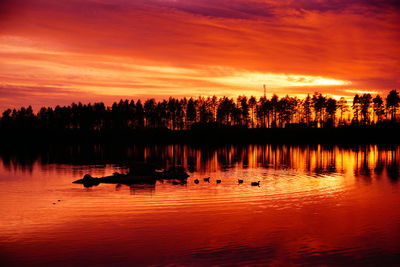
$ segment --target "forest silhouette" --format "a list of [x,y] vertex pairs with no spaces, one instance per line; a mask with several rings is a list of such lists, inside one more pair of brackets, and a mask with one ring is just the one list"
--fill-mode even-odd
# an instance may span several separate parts
[[[254,97],[239,96],[235,99],[226,97],[171,98],[167,100],[158,101],[154,99],[140,100],[121,100],[107,107],[103,102],[91,104],[74,103],[68,106],[42,107],[36,114],[31,106],[18,109],[8,109],[3,112],[0,122],[1,135],[11,138],[33,135],[41,137],[54,137],[68,139],[74,139],[96,137],[112,138],[116,136],[129,138],[130,134],[137,133],[143,134],[135,136],[143,139],[170,138],[173,132],[205,132],[218,129],[221,136],[231,133],[240,135],[246,130],[258,130],[257,135],[261,134],[263,129],[303,129],[303,135],[308,135],[310,129],[354,129],[399,128],[397,113],[400,103],[400,97],[398,91],[392,89],[386,97],[377,96],[373,97],[369,94],[355,95],[352,101],[348,101],[343,97],[337,100],[317,92],[303,99],[287,96],[280,98],[275,94],[270,98],[262,97],[258,99]],[[186,138],[185,134],[175,134],[175,139]],[[143,132],[152,132],[153,136],[146,136]],[[292,130],[287,138],[296,133]],[[284,132],[280,131],[273,134],[278,135]]]

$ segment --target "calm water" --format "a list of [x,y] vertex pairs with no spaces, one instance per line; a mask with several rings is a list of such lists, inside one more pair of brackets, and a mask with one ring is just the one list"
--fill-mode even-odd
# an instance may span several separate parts
[[[264,146],[230,146],[218,148],[204,148],[184,146],[138,146],[126,148],[100,147],[72,147],[30,152],[14,151],[0,153],[0,264],[11,265],[169,265],[173,266],[244,265],[268,265],[277,266],[306,265],[400,265],[400,147],[359,146],[350,148],[314,146]],[[99,185],[88,189],[71,182],[87,173],[97,176],[109,175],[115,171],[123,172],[133,159],[161,163],[166,166],[181,165],[191,171],[187,186],[158,183],[154,186]],[[193,179],[211,176],[210,183],[193,184]],[[251,187],[249,182],[261,180],[261,187]],[[237,178],[243,179],[245,184],[237,185]],[[215,179],[221,179],[222,183],[217,185]]]

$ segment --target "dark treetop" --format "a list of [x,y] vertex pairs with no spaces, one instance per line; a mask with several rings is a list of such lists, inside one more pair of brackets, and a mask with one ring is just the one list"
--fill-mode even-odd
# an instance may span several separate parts
[[[186,98],[177,99],[172,97],[167,100],[157,101],[151,98],[145,101],[121,100],[107,107],[104,103],[84,104],[74,103],[69,106],[43,107],[35,114],[31,106],[18,109],[8,109],[3,112],[0,122],[2,140],[21,139],[53,140],[59,142],[69,140],[91,141],[120,140],[160,142],[164,141],[171,142],[203,140],[208,133],[213,135],[210,141],[214,140],[218,142],[226,140],[237,142],[254,141],[254,142],[285,141],[292,142],[297,140],[314,141],[343,141],[343,137],[352,141],[356,140],[375,141],[389,137],[398,131],[399,126],[397,112],[400,102],[399,93],[394,89],[385,97],[377,96],[373,97],[369,94],[355,95],[351,104],[344,98],[338,100],[316,93],[303,99],[288,96],[280,98],[275,95],[270,98],[262,97],[258,99],[254,97],[239,96],[236,100],[228,97]],[[390,133],[384,133],[382,129],[390,129]]]

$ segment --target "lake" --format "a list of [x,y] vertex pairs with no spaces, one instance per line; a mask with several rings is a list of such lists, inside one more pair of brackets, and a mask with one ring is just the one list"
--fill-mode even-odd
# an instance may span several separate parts
[[[218,265],[222,266],[265,265],[275,266],[310,265],[340,266],[347,265],[400,265],[400,147],[368,145],[356,146],[332,146],[252,145],[211,147],[179,145],[87,146],[48,147],[41,149],[14,149],[0,152],[0,261],[6,266],[41,265],[69,266],[73,265],[198,266]],[[142,161],[156,163],[166,166],[184,166],[190,174],[187,185],[175,185],[169,182],[157,182],[154,186],[102,184],[87,188],[72,182],[87,173],[97,177],[128,171],[129,162]],[[260,186],[250,186],[255,181],[260,181]],[[194,179],[200,179],[200,184],[193,183]],[[202,180],[210,176],[210,183]],[[244,184],[238,184],[238,179],[242,179]],[[217,185],[216,179],[223,181]]]

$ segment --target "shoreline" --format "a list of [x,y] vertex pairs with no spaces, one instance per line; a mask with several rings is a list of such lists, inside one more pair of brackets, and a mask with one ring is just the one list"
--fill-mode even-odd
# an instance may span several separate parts
[[200,145],[215,144],[400,144],[400,127],[396,125],[391,127],[375,127],[371,126],[359,127],[333,128],[260,128],[256,129],[240,128],[233,127],[186,130],[151,129],[141,130],[105,131],[83,131],[79,130],[39,131],[30,130],[12,131],[4,131],[0,132],[0,144],[4,146],[12,145],[47,144],[56,144],[60,143],[71,144],[110,144],[202,144]]

